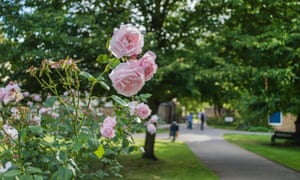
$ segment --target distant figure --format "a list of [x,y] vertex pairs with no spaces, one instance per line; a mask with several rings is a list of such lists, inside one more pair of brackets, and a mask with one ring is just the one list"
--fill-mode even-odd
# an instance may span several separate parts
[[188,126],[187,127],[188,129],[192,129],[193,117],[192,113],[191,113],[187,116],[187,120]]
[[172,138],[173,143],[178,135],[179,129],[179,127],[176,121],[173,121],[173,122],[170,127],[170,135]]
[[205,113],[204,112],[200,112],[198,116],[198,117],[200,120],[200,130],[204,130],[204,125],[206,117],[205,118]]

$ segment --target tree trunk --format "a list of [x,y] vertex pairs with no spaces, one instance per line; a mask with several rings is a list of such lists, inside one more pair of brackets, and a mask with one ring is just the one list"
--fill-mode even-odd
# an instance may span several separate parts
[[144,147],[145,152],[144,153],[142,157],[147,159],[156,160],[157,160],[156,156],[154,154],[154,150],[155,138],[156,134],[150,134],[150,133],[146,131],[146,135]]
[[300,144],[300,113],[298,113],[297,118],[295,122],[295,127],[296,133],[295,131],[296,143],[299,144]]

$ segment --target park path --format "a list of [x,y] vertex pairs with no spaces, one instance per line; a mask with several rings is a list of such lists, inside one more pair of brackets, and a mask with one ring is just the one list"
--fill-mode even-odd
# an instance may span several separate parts
[[[184,141],[206,166],[217,174],[221,180],[300,180],[300,173],[280,165],[243,149],[233,144],[226,142],[223,138],[223,133],[248,133],[245,132],[217,129],[209,127],[205,127],[204,131],[200,131],[199,125],[194,124],[194,128],[191,130],[186,128],[186,124],[180,124],[180,132],[177,141]],[[168,134],[163,133],[161,134],[157,134],[157,139],[168,139]],[[263,133],[263,134],[270,135],[270,134]]]

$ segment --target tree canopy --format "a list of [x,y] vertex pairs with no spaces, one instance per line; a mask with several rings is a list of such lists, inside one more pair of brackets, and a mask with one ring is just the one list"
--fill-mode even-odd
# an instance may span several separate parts
[[158,57],[159,70],[152,81],[144,87],[144,90],[153,94],[149,101],[155,106],[164,101],[168,101],[175,97],[179,100],[185,101],[192,99],[221,106],[225,103],[230,104],[232,108],[257,110],[264,114],[277,110],[299,112],[299,56],[300,29],[299,4],[297,0],[284,1],[262,0],[230,0],[226,1],[214,0],[189,1],[171,0],[147,0],[143,1],[135,0],[130,1],[116,0],[103,1],[99,0],[90,1],[72,0],[68,1],[44,0],[37,1],[31,0],[22,1],[6,0],[0,0],[1,18],[0,16],[1,27],[4,37],[0,44],[0,62],[9,61],[12,65],[13,74],[12,78],[22,77],[23,71],[32,64],[39,64],[42,59],[59,59],[67,56],[82,60],[81,68],[88,68],[97,74],[99,67],[96,60],[98,55],[107,52],[105,45],[113,29],[123,23],[131,23],[138,24],[148,32],[146,40]]

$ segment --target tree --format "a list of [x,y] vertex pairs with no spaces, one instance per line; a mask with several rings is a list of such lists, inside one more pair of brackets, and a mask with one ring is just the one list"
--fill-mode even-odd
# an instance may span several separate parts
[[[240,71],[239,77],[233,76],[232,82],[239,90],[239,97],[242,101],[233,99],[237,106],[235,107],[242,107],[247,110],[246,112],[256,113],[256,117],[265,117],[269,114],[276,111],[290,112],[298,114],[299,110],[299,72],[299,36],[299,26],[300,22],[299,15],[299,3],[296,1],[253,1],[248,0],[244,1],[228,1],[227,7],[230,14],[218,36],[222,38],[218,41],[214,41],[222,50],[218,54],[227,64],[225,67],[229,65],[238,70],[232,72]],[[232,74],[229,71],[228,75]],[[240,108],[241,112],[244,110]]]
[[23,88],[29,83],[31,88],[36,87],[36,89],[41,89],[31,83],[35,82],[30,80],[28,75],[24,74],[24,70],[28,68],[32,65],[39,65],[41,61],[45,59],[54,60],[62,59],[68,57],[82,60],[81,67],[84,70],[88,69],[92,72],[96,73],[100,72],[97,64],[95,60],[99,54],[103,54],[107,53],[105,44],[113,31],[113,28],[118,26],[122,22],[127,22],[130,11],[125,7],[125,3],[120,3],[114,0],[106,1],[97,0],[92,2],[77,0],[65,1],[49,0],[43,0],[39,1],[31,0],[22,1],[0,0],[1,18],[2,23],[1,28],[7,37],[8,41],[1,44],[1,49],[5,50],[0,55],[0,60],[10,61],[13,66],[12,68],[15,72],[12,79],[29,79],[23,83]]

